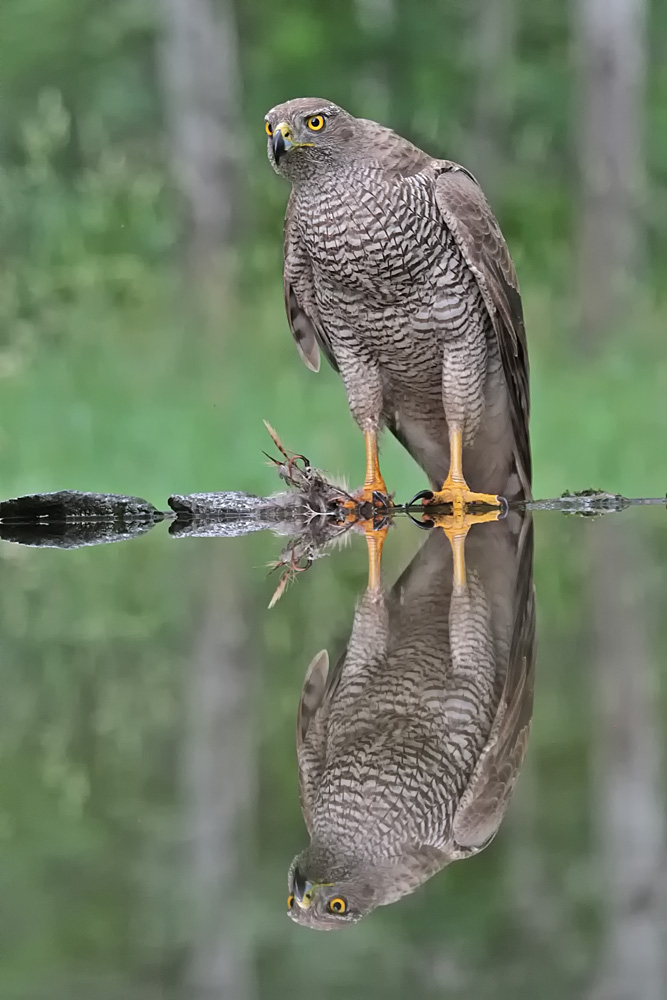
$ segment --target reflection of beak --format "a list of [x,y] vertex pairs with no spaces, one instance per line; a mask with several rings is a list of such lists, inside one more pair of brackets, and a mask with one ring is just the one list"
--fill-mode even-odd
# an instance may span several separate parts
[[294,874],[294,893],[296,901],[300,908],[307,909],[311,906],[313,897],[313,884],[308,881],[297,869]]
[[285,122],[281,122],[275,128],[273,135],[273,146],[274,156],[277,164],[284,153],[291,149],[293,145],[292,136],[292,131],[289,125]]

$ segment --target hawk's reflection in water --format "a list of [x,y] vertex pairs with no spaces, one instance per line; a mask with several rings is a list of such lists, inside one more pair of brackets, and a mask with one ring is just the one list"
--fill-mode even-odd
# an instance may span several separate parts
[[532,577],[532,526],[529,515],[511,512],[505,520],[481,524],[485,516],[466,515],[471,531],[452,531],[447,517],[433,527],[424,545],[390,591],[380,587],[375,540],[369,532],[370,583],[357,608],[348,645],[338,662],[331,665],[325,650],[308,667],[298,712],[297,747],[302,808],[311,843],[293,862],[289,874],[288,912],[295,921],[313,928],[332,929],[353,923],[376,908],[408,894],[452,861],[468,858],[488,845],[501,825],[526,751],[532,711],[534,668],[534,601]]

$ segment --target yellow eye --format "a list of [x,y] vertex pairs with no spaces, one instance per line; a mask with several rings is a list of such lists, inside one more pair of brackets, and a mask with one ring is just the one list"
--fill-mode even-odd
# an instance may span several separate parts
[[272,136],[273,134],[273,129],[271,125],[267,120],[265,123],[265,130],[268,136]]
[[308,118],[307,122],[308,128],[314,131],[319,131],[323,128],[325,123],[323,115],[315,115]]
[[295,901],[294,895],[290,894],[287,899],[287,903],[288,909],[292,909],[294,905],[294,901]]
[[336,897],[330,901],[328,905],[328,909],[333,913],[338,914],[344,914],[347,909],[347,904],[345,900],[341,897]]

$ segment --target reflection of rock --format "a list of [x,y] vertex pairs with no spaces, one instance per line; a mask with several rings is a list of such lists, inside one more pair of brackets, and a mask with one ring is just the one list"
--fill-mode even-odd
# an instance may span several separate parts
[[290,916],[304,925],[325,929],[343,926],[411,891],[449,863],[479,852],[494,838],[504,815],[525,754],[532,712],[534,652],[534,600],[532,580],[532,523],[517,513],[502,521],[472,526],[465,543],[465,572],[455,587],[452,551],[443,531],[436,527],[401,578],[388,593],[370,585],[357,608],[347,649],[331,669],[325,652],[317,655],[307,673],[299,709],[297,744],[302,808],[312,843],[295,860],[290,871]]

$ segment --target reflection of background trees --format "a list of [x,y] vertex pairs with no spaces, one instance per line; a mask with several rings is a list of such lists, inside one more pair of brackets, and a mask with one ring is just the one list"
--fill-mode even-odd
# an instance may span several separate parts
[[[516,260],[524,293],[533,367],[535,495],[596,484],[631,494],[664,492],[665,382],[664,289],[667,153],[667,8],[649,0],[493,0],[416,5],[405,0],[368,0],[318,6],[305,0],[118,0],[4,0],[0,6],[0,379],[0,467],[5,495],[66,486],[162,496],[174,491],[226,487],[273,488],[259,458],[266,415],[292,445],[332,471],[358,468],[358,439],[333,372],[310,377],[298,362],[283,318],[279,268],[281,215],[287,192],[265,163],[262,116],[275,101],[307,92],[333,98],[358,113],[382,118],[433,152],[464,160],[487,186]],[[130,983],[139,997],[161,995],[144,984],[192,980],[238,997],[359,985],[366,996],[449,993],[578,996],[595,980],[598,997],[663,998],[662,801],[658,796],[661,721],[653,694],[662,621],[652,627],[652,560],[667,557],[664,531],[653,517],[646,531],[548,521],[537,522],[540,665],[535,733],[515,811],[493,849],[332,947],[281,922],[284,863],[300,840],[290,728],[299,676],[312,648],[313,616],[343,629],[352,607],[348,554],[337,556],[335,570],[318,566],[259,630],[228,624],[256,618],[267,594],[253,594],[246,569],[270,557],[255,540],[204,553],[204,541],[173,555],[151,537],[126,547],[67,554],[4,550],[1,603],[5,687],[0,705],[1,828],[0,987],[8,997],[71,994],[71,984]],[[386,442],[386,481],[423,482],[396,445]],[[240,705],[250,704],[261,661],[263,684],[251,724],[236,735]],[[185,780],[185,860],[170,804]],[[199,886],[197,911],[189,921],[180,902]],[[216,936],[201,933],[217,910]]]

